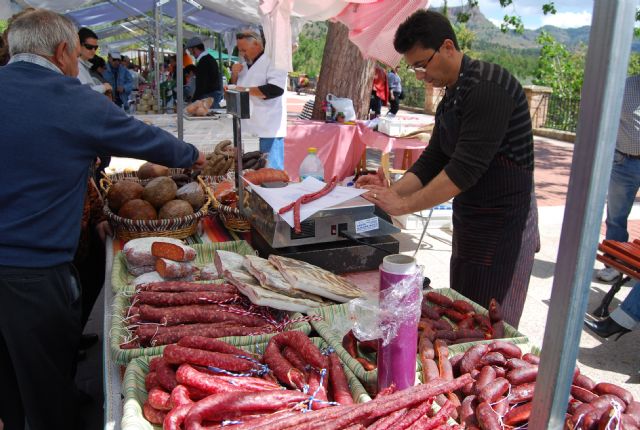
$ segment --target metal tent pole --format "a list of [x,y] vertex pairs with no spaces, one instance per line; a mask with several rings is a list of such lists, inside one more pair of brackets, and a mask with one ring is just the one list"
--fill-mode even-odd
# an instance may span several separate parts
[[587,302],[603,209],[619,122],[620,112],[635,16],[636,0],[595,0],[576,139],[549,311],[545,331],[542,352],[531,417],[528,428],[532,430],[563,428],[567,404]]
[[176,18],[177,22],[176,43],[176,76],[177,98],[176,108],[177,120],[178,137],[181,141],[183,138],[183,113],[184,101],[183,94],[184,90],[183,85],[183,4],[182,0],[176,0]]
[[160,101],[160,81],[159,58],[160,52],[159,48],[160,38],[160,26],[159,22],[160,16],[160,7],[156,5],[154,13],[155,36],[154,45],[154,69],[155,85],[156,101],[159,107]]

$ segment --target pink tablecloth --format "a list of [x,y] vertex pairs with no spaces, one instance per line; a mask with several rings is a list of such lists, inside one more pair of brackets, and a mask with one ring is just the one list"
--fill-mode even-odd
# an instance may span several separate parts
[[364,123],[359,122],[355,125],[347,125],[306,120],[295,120],[289,122],[285,142],[285,169],[293,180],[297,180],[299,166],[306,155],[308,147],[317,147],[318,155],[324,164],[326,178],[336,176],[340,179],[353,175],[365,148],[374,148],[386,152],[397,151],[395,159],[394,167],[399,168],[402,161],[402,152],[406,149],[412,150],[412,157],[414,161],[427,144],[417,139],[394,138],[367,128]]

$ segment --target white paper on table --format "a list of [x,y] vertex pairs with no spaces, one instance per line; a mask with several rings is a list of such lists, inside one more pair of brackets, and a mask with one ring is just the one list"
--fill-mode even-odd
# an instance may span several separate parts
[[[266,188],[252,184],[248,181],[252,187],[252,191],[257,193],[261,197],[273,208],[275,214],[281,208],[293,202],[303,195],[321,190],[327,184],[312,177],[308,177],[300,183],[289,183],[288,186],[280,188]],[[320,210],[343,203],[368,191],[365,189],[358,189],[351,187],[336,186],[330,193],[314,201],[301,205],[301,211],[300,218],[301,222],[308,218]],[[280,216],[292,227],[294,227],[293,214],[293,209]]]

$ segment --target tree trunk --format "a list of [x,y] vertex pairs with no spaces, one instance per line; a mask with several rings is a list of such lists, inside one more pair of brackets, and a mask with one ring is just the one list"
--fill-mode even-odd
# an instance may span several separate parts
[[358,48],[348,38],[348,28],[341,23],[329,22],[328,30],[316,92],[313,114],[312,119],[325,120],[325,113],[322,109],[322,102],[326,99],[326,95],[330,93],[338,97],[350,98],[353,102],[356,115],[358,119],[368,119],[370,97],[373,81],[373,73],[375,62],[371,60],[364,60]]

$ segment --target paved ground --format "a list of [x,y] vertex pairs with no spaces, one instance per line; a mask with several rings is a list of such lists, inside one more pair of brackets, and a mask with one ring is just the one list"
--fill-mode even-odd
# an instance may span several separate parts
[[[536,258],[523,316],[519,329],[528,336],[533,344],[542,345],[545,329],[563,219],[565,202],[573,152],[573,145],[545,138],[535,138],[536,159],[535,176],[540,218],[540,228],[542,247]],[[618,383],[634,393],[636,399],[640,399],[640,330],[625,335],[619,341],[599,339],[584,329],[581,336],[578,364],[583,372],[595,380]],[[451,253],[451,235],[449,219],[436,212],[417,254],[418,261],[425,266],[425,273],[431,280],[434,287],[449,287],[449,260]],[[77,379],[80,386],[97,400],[86,410],[89,422],[88,428],[102,428],[102,422],[100,405],[102,401],[102,371],[100,345],[89,350],[89,358],[80,364]],[[398,235],[403,253],[413,254],[423,229],[419,219],[412,218],[403,232]],[[588,309],[594,309],[611,285],[595,280],[595,270],[603,266],[594,262],[594,273]],[[99,299],[86,331],[102,333],[102,305]],[[298,96],[288,92],[288,109],[291,116],[296,116],[310,96]],[[638,200],[630,217],[629,230],[632,238],[640,237],[640,205]],[[611,309],[615,308],[631,289],[628,283],[614,299]],[[602,240],[604,236],[604,223],[600,228]],[[417,114],[404,112],[412,117]]]

